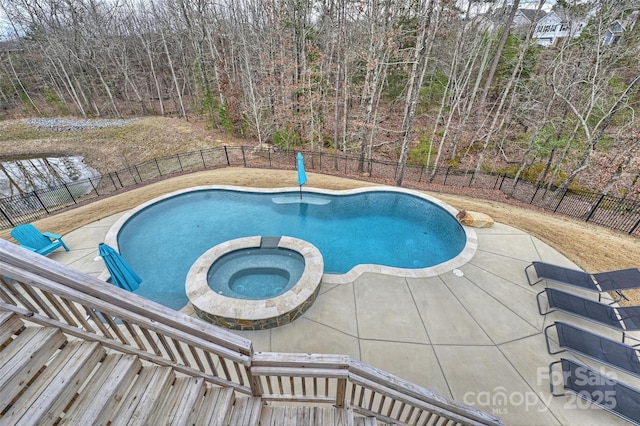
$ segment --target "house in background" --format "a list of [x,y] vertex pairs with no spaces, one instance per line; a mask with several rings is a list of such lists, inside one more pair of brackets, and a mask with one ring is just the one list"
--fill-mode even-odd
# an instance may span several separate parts
[[617,19],[610,27],[605,34],[603,41],[603,45],[612,45],[618,42],[622,35],[625,29],[622,23]]
[[531,9],[518,9],[515,14],[512,25],[512,31],[518,34],[524,35],[527,34],[532,24],[533,24],[543,18],[547,13],[543,10]]
[[640,17],[640,12],[636,10],[631,13],[625,18],[614,21],[605,34],[603,41],[603,45],[611,45],[616,44],[623,35],[623,32],[633,30],[638,21]]
[[[591,7],[584,15],[575,15],[569,10],[561,7],[557,7],[550,11],[520,8],[515,12],[511,26],[511,32],[521,37],[525,36],[533,24],[534,30],[532,37],[538,46],[547,47],[556,45],[561,39],[578,37],[586,26],[588,21],[596,15],[599,7]],[[604,45],[611,45],[617,43],[624,33],[633,29],[640,21],[640,12],[635,10],[613,22],[602,39]],[[491,9],[487,12],[475,15],[479,20],[481,27],[490,30],[505,24],[512,9],[508,6]]]
[[573,38],[579,36],[587,21],[578,21],[569,19],[560,12],[555,11],[551,11],[539,20],[536,26],[533,36],[539,46],[551,46],[556,44],[560,39],[569,37]]
[[532,23],[537,21],[543,18],[547,13],[543,10],[538,11],[537,9],[518,9],[514,15],[513,26],[518,27],[529,27]]

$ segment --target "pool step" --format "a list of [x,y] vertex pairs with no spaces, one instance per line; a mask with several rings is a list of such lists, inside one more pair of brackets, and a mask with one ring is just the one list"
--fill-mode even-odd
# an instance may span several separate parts
[[277,248],[281,238],[280,236],[262,236],[261,239],[260,247],[263,248]]

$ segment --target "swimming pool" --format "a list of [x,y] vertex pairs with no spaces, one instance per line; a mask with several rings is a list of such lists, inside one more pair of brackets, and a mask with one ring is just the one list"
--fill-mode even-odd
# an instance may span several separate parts
[[454,217],[455,210],[439,200],[414,191],[390,187],[344,191],[304,190],[301,201],[298,188],[286,188],[281,190],[219,186],[207,186],[176,192],[151,201],[124,215],[109,231],[106,242],[115,246],[144,280],[136,293],[175,309],[181,309],[187,302],[184,287],[185,277],[190,267],[199,256],[210,248],[225,241],[253,235],[285,235],[308,241],[319,249],[324,259],[326,282],[347,282],[366,271],[412,276],[434,275],[461,265],[470,259],[477,245],[474,233],[464,229]]

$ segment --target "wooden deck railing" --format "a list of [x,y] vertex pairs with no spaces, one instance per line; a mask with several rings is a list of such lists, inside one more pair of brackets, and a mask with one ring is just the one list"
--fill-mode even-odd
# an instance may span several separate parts
[[500,420],[486,413],[456,402],[367,364],[352,359],[345,355],[299,354],[285,353],[257,353],[253,356],[251,374],[259,379],[263,400],[311,403],[325,402],[341,407],[347,405],[355,412],[364,416],[372,416],[386,423],[418,425],[437,424],[439,420],[446,419],[453,424],[478,425],[493,425],[502,424]]
[[225,330],[160,305],[42,256],[0,239],[0,309],[14,312],[29,322],[60,328],[64,333],[85,340],[96,341],[113,350],[134,355],[153,363],[170,366],[182,373],[203,378],[214,384],[231,388],[240,393],[261,397],[264,401],[281,401],[312,404],[324,403],[341,407],[348,406],[361,415],[372,416],[389,423],[425,425],[437,420],[447,420],[454,424],[498,425],[503,422],[489,414],[461,404],[344,355],[269,353],[254,353],[251,342]]
[[105,346],[127,353],[133,353],[149,361],[173,366],[177,370],[192,375],[202,376],[205,380],[224,386],[232,387],[245,394],[252,394],[249,378],[252,350],[252,342],[217,327],[187,316],[37,254],[28,251],[4,240],[0,240],[0,297],[6,310],[15,310],[18,314],[31,316],[30,320],[34,322],[38,320],[49,325],[61,327],[66,333],[85,339],[99,341]]

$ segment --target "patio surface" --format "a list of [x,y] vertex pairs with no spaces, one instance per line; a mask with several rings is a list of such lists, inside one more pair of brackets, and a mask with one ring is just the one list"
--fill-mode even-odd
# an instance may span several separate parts
[[[548,365],[562,356],[547,354],[543,328],[559,320],[619,339],[620,334],[558,312],[543,317],[538,313],[535,295],[544,288],[544,283],[530,288],[523,269],[535,259],[575,267],[567,258],[539,240],[515,228],[498,223],[492,228],[476,230],[479,242],[478,249],[472,260],[457,270],[429,278],[404,278],[368,273],[347,284],[322,284],[321,293],[312,307],[300,318],[285,326],[269,330],[236,333],[253,341],[255,351],[346,354],[437,392],[500,417],[509,425],[582,425],[627,424],[623,420],[572,395],[552,398],[549,391]],[[83,227],[63,237],[71,252],[56,251],[48,257],[95,276],[101,275],[105,269],[97,248],[112,225],[122,214],[117,214]],[[597,369],[609,372],[622,381],[639,388],[640,380],[586,359],[578,360]],[[561,354],[568,358],[578,359],[572,355]]]

